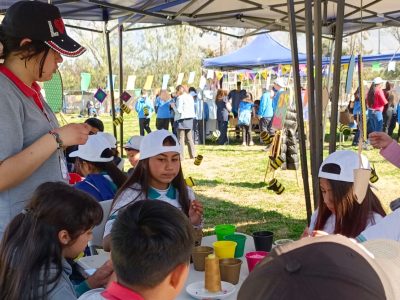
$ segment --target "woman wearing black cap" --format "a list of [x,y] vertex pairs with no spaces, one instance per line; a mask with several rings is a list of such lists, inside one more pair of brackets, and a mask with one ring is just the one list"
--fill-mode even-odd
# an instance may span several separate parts
[[70,124],[59,128],[56,117],[42,97],[38,83],[50,80],[63,60],[60,54],[73,57],[81,54],[86,50],[67,35],[58,7],[37,1],[19,1],[8,8],[5,16],[0,26],[0,59],[4,60],[0,67],[0,102],[2,107],[0,111],[0,184],[0,240],[6,226],[12,218],[22,210],[26,201],[37,186],[44,182],[51,181],[66,181],[68,176],[62,147],[85,143],[89,132],[87,124]]
[[[63,60],[61,56],[77,57],[86,50],[67,35],[58,7],[38,1],[18,1],[8,8],[5,16],[0,26],[0,59],[5,60],[0,66],[0,102],[2,106],[0,112],[0,239],[3,234],[5,227],[14,216],[20,213],[33,192],[40,184],[50,181],[65,181],[68,177],[63,147],[86,143],[90,129],[87,124],[70,124],[60,128],[55,116],[42,97],[37,81],[41,82],[50,80]],[[63,295],[56,299],[73,299],[74,291],[71,291],[71,283],[59,280],[56,287],[61,289]],[[100,280],[104,281],[109,274],[100,274],[105,270],[101,268],[92,276],[92,282],[99,284]],[[79,286],[84,291],[87,287]]]

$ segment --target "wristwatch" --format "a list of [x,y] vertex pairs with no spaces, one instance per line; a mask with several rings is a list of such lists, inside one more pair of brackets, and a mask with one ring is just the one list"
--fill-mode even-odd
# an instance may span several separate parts
[[51,134],[55,139],[57,143],[57,149],[59,149],[63,147],[63,143],[61,139],[59,134],[56,132],[52,130],[48,132],[50,133],[48,134]]

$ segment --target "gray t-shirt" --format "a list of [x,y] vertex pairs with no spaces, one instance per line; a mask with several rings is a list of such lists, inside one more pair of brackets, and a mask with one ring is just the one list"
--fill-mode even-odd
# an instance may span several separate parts
[[[0,101],[1,105],[0,114],[0,162],[18,153],[33,143],[52,129],[59,127],[57,119],[45,101],[42,101],[46,115],[41,111],[32,98],[25,96],[23,92],[8,78],[4,74],[0,72]],[[40,184],[50,181],[63,181],[60,159],[64,160],[63,152],[59,150],[53,153],[50,158],[43,163],[34,173],[23,182],[16,186],[0,192],[0,240],[4,232],[5,228],[14,216],[21,212],[26,202],[31,197],[32,193]],[[19,168],[19,164],[14,167]]]
[[63,269],[61,275],[61,276],[57,282],[54,287],[54,284],[49,287],[49,289],[54,288],[49,294],[48,296],[48,300],[73,300],[77,299],[74,288],[69,278],[69,277],[72,273],[72,268],[68,262],[64,259],[62,259],[62,265]]

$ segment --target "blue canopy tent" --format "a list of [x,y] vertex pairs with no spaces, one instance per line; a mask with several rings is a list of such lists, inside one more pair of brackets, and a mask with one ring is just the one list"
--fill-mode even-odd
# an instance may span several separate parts
[[[395,61],[400,60],[400,53],[392,53],[388,54],[384,54],[368,55],[363,56],[362,61],[365,63],[375,62],[380,61],[380,62]],[[347,63],[351,62],[350,61],[351,56],[342,56],[341,61],[342,64]],[[358,57],[356,55],[355,60],[356,58],[356,62],[358,61]]]
[[[203,61],[203,67],[210,69],[218,69],[226,71],[232,70],[257,68],[281,64],[291,64],[291,49],[285,47],[275,40],[267,33],[259,35],[251,42],[245,46],[229,54],[217,57],[205,59]],[[363,56],[363,62],[366,63],[378,61],[383,61],[400,60],[400,53],[392,53],[386,54],[367,55]],[[300,53],[298,55],[300,65],[301,64],[307,64],[306,54]],[[342,64],[349,63],[351,56],[342,56],[341,61]],[[321,62],[325,65],[330,63],[330,57],[324,57]],[[359,60],[356,56],[356,62]]]
[[[292,58],[292,54],[291,50],[285,47],[272,38],[269,34],[260,34],[252,42],[236,51],[226,55],[218,57],[203,60],[203,68],[215,68],[223,70],[242,69],[251,69],[251,68],[267,66],[277,64],[291,64]],[[300,53],[298,55],[300,61],[306,61],[306,54]]]

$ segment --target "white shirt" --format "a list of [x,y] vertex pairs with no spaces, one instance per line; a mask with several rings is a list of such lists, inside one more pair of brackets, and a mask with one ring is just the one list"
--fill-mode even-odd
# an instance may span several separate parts
[[[146,200],[145,194],[141,192],[140,184],[136,183],[130,187],[125,189],[117,199],[111,211],[105,226],[104,237],[110,234],[114,222],[119,211],[123,208],[137,201],[142,200]],[[180,209],[181,209],[181,205],[178,201],[179,197],[178,191],[176,189],[176,194],[172,197],[168,197],[168,192],[170,188],[166,190],[161,190],[150,188],[154,191],[149,191],[149,198],[164,201]],[[189,187],[187,187],[188,195],[190,201],[195,200],[195,196],[193,190]],[[159,195],[155,195],[156,192]]]
[[195,111],[194,100],[193,98],[190,94],[184,93],[183,94],[177,97],[175,110],[174,108],[175,114],[174,119],[175,121],[183,119],[190,119],[195,117]]

